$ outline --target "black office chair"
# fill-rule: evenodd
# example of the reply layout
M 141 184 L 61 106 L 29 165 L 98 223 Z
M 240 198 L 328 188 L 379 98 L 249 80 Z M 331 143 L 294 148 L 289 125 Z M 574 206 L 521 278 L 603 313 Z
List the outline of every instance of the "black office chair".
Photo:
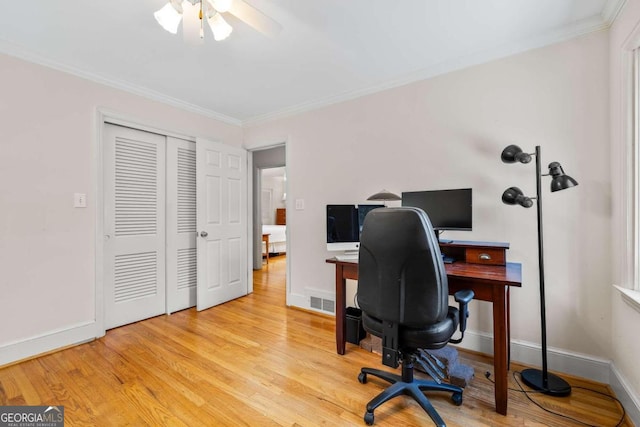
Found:
M 461 308 L 448 307 L 448 282 L 437 239 L 427 215 L 422 209 L 408 207 L 375 209 L 366 216 L 363 228 L 359 253 L 357 301 L 361 309 L 364 329 L 371 334 L 382 338 L 382 363 L 395 369 L 402 363 L 402 376 L 372 368 L 362 368 L 358 378 L 361 383 L 367 383 L 367 375 L 374 375 L 392 384 L 367 404 L 364 420 L 369 426 L 374 423 L 374 410 L 384 402 L 403 394 L 413 397 L 439 427 L 446 425 L 422 391 L 431 390 L 452 392 L 452 400 L 457 406 L 462 403 L 462 388 L 452 385 L 429 380 L 414 379 L 414 366 L 420 353 L 419 349 L 436 349 L 444 347 L 449 342 L 457 343 L 463 339 L 451 340 L 458 327 L 464 333 L 468 311 L 467 305 L 474 295 L 472 290 L 461 290 L 454 295 Z

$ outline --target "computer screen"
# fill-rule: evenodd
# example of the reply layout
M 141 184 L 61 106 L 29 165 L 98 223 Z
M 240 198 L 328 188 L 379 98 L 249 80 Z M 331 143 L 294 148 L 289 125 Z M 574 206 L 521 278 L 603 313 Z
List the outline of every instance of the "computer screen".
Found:
M 373 210 L 378 208 L 382 208 L 386 206 L 383 205 L 359 205 L 357 206 L 358 216 L 358 224 L 359 228 L 358 237 L 360 238 L 362 231 L 363 226 L 364 224 L 364 220 L 367 214 Z
M 357 251 L 359 247 L 360 234 L 362 230 L 364 219 L 369 212 L 376 208 L 384 207 L 384 205 L 326 205 L 326 212 L 327 240 L 327 250 L 332 251 Z
M 326 210 L 327 240 L 327 244 L 351 243 L 359 241 L 358 230 L 358 218 L 357 207 L 354 205 L 327 205 Z
M 433 227 L 436 230 L 472 230 L 472 188 L 466 188 L 462 189 L 455 189 L 428 191 L 402 192 L 402 206 L 417 207 L 423 209 L 429 217 Z

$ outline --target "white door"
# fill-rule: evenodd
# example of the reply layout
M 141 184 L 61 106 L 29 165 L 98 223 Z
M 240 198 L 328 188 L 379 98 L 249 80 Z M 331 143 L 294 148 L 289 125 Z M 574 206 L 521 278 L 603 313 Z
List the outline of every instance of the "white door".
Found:
M 196 281 L 197 277 L 196 244 L 196 155 L 194 142 L 167 136 L 167 205 L 166 209 L 167 219 L 167 234 L 166 238 L 167 246 L 166 270 L 167 296 L 167 313 L 171 313 L 191 307 L 196 306 Z
M 205 140 L 196 139 L 197 198 L 197 228 L 199 235 L 197 239 L 197 309 L 202 310 L 244 295 L 248 294 L 247 265 L 248 218 L 247 197 L 247 156 L 245 150 Z
M 165 136 L 105 123 L 104 134 L 104 273 L 105 327 L 108 329 L 161 314 L 165 311 Z

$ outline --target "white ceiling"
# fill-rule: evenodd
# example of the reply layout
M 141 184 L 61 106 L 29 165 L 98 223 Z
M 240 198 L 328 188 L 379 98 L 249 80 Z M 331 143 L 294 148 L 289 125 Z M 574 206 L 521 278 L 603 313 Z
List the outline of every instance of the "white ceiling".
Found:
M 184 43 L 180 30 L 176 36 L 166 32 L 155 21 L 153 13 L 165 4 L 166 0 L 17 0 L 3 2 L 0 17 L 0 51 L 236 124 L 248 124 L 318 107 L 569 38 L 580 34 L 607 28 L 626 0 L 245 0 L 283 25 L 283 31 L 275 39 L 265 36 L 233 17 L 226 20 L 235 28 L 229 39 L 216 43 L 207 26 L 204 45 L 192 46 Z

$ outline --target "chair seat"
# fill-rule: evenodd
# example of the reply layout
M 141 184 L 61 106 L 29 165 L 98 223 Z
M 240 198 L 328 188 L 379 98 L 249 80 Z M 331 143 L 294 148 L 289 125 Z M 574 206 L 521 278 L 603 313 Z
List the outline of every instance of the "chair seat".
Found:
M 446 318 L 438 323 L 432 324 L 425 328 L 412 328 L 407 326 L 401 325 L 399 331 L 399 342 L 402 343 L 402 347 L 407 348 L 439 349 L 447 345 L 451 337 L 455 332 L 458 327 L 459 318 L 458 309 L 450 306 Z M 383 337 L 383 321 L 370 316 L 366 312 L 362 312 L 362 323 L 365 330 L 371 334 L 379 337 Z

